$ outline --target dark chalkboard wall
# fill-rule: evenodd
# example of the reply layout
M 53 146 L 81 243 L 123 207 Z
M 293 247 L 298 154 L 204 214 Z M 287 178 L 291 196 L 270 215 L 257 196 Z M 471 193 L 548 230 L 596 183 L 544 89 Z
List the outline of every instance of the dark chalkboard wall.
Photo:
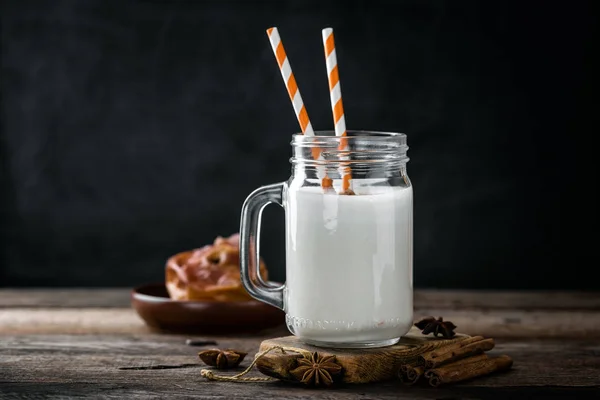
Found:
M 240 207 L 247 194 L 257 186 L 287 179 L 290 135 L 298 128 L 264 30 L 278 25 L 314 127 L 329 130 L 332 126 L 320 30 L 331 25 L 335 31 L 348 127 L 407 132 L 411 159 L 408 168 L 415 190 L 415 286 L 423 287 L 524 288 L 600 288 L 588 275 L 598 266 L 596 174 L 592 136 L 597 133 L 598 88 L 593 81 L 600 65 L 591 58 L 598 48 L 596 2 L 431 1 L 308 2 L 144 1 L 7 1 L 2 2 L 0 175 L 2 216 L 0 286 L 132 285 L 162 279 L 164 260 L 173 253 L 211 242 L 215 236 L 238 231 Z M 266 213 L 261 249 L 275 279 L 284 279 L 283 211 L 271 207 Z

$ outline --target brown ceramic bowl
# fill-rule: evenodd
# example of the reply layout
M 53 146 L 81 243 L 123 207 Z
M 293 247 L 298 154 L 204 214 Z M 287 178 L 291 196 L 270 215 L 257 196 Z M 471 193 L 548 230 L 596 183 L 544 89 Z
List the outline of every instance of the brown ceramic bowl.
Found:
M 212 301 L 175 301 L 170 299 L 164 284 L 147 284 L 133 289 L 131 295 L 132 306 L 149 327 L 157 330 L 178 333 L 196 333 L 213 334 L 246 333 L 256 332 L 284 324 L 285 319 L 284 312 L 272 306 L 255 300 L 226 302 Z

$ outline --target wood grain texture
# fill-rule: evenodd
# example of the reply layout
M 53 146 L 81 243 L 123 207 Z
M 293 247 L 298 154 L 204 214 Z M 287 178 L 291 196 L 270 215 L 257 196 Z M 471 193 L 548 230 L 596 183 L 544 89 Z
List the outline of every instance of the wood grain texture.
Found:
M 155 333 L 148 329 L 129 306 L 127 289 L 93 291 L 93 300 L 88 299 L 84 290 L 62 290 L 53 298 L 52 291 L 0 290 L 0 399 L 59 399 L 75 397 L 118 399 L 204 398 L 223 399 L 285 398 L 290 399 L 414 399 L 465 398 L 519 399 L 534 398 L 592 398 L 600 396 L 600 341 L 596 335 L 600 326 L 594 301 L 587 295 L 578 303 L 578 294 L 560 295 L 569 307 L 553 307 L 555 299 L 545 303 L 543 298 L 553 298 L 547 294 L 531 297 L 508 293 L 477 296 L 471 292 L 432 292 L 420 300 L 422 305 L 431 302 L 437 307 L 416 309 L 422 315 L 441 315 L 455 322 L 463 332 L 499 332 L 503 334 L 483 335 L 496 338 L 496 345 L 489 356 L 507 354 L 513 358 L 514 366 L 511 371 L 480 378 L 455 386 L 440 388 L 407 387 L 395 381 L 374 384 L 341 386 L 334 391 L 309 389 L 279 382 L 245 384 L 207 381 L 200 376 L 200 370 L 205 367 L 197 359 L 197 352 L 207 347 L 234 348 L 250 353 L 238 370 L 224 373 L 231 374 L 238 372 L 248 365 L 264 340 L 289 334 L 284 327 L 250 336 L 193 336 Z M 205 347 L 192 347 L 185 344 L 186 339 L 214 339 L 218 344 Z M 502 307 L 501 297 L 514 300 L 513 307 Z M 254 369 L 249 376 L 265 376 Z M 533 304 L 536 308 L 527 308 L 526 302 Z M 555 329 L 549 334 L 544 329 Z
M 534 310 L 548 310 L 552 311 L 563 310 L 600 310 L 600 297 L 597 292 L 583 291 L 512 291 L 490 290 L 450 290 L 416 289 L 414 293 L 414 300 L 416 308 L 469 309 L 481 309 Z
M 325 357 L 335 355 L 336 361 L 343 369 L 342 382 L 347 383 L 365 383 L 378 382 L 395 378 L 401 365 L 415 361 L 419 355 L 436 349 L 443 345 L 457 341 L 467 336 L 458 334 L 455 338 L 449 340 L 443 339 L 434 339 L 432 335 L 427 336 L 421 335 L 419 330 L 413 327 L 409 333 L 404 336 L 398 344 L 388 347 L 373 349 L 326 349 L 305 344 L 296 337 L 290 336 L 268 339 L 262 342 L 259 349 L 260 352 L 276 347 L 303 349 L 310 352 L 318 352 L 320 356 Z M 290 357 L 282 357 L 281 351 L 274 351 L 264 355 L 257 364 L 259 370 L 267 375 L 282 379 L 294 380 L 284 365 L 289 365 Z M 278 360 L 282 360 L 282 365 L 277 365 Z
M 415 320 L 425 316 L 441 316 L 455 323 L 461 331 L 488 337 L 521 338 L 570 338 L 574 337 L 589 338 L 600 338 L 600 311 L 558 311 L 544 310 L 540 311 L 510 310 L 487 310 L 434 309 L 420 310 L 416 309 Z M 78 333 L 108 333 L 146 332 L 150 330 L 131 308 L 0 308 L 0 334 L 16 334 L 55 333 L 59 334 Z M 287 330 L 281 327 L 279 336 L 287 334 Z
M 497 310 L 547 310 L 551 311 L 566 310 L 589 310 L 600 311 L 600 294 L 596 292 L 542 291 L 499 291 L 414 289 L 414 305 L 416 310 L 423 309 Z M 44 288 L 10 289 L 0 289 L 0 308 L 16 307 L 23 308 L 57 308 L 115 308 L 128 307 L 130 303 L 130 288 L 68 288 L 50 289 Z
M 0 308 L 83 308 L 116 308 L 129 307 L 130 303 L 130 294 L 131 290 L 127 288 L 62 288 L 52 289 L 29 288 L 25 289 L 0 289 Z
M 567 338 L 574 337 L 600 338 L 600 294 L 583 292 L 503 292 L 416 290 L 415 295 L 415 319 L 427 316 L 442 316 L 458 325 L 460 330 L 469 334 L 493 337 Z M 130 306 L 129 289 L 60 289 L 55 291 L 46 289 L 0 289 L 0 334 L 21 334 L 50 332 L 57 333 L 103 333 L 144 332 L 148 330 Z
M 272 383 L 267 389 L 260 385 L 239 385 L 217 382 L 210 383 L 214 388 L 187 382 L 183 384 L 172 383 L 161 387 L 153 384 L 147 379 L 126 384 L 106 382 L 82 382 L 33 384 L 11 383 L 0 386 L 0 398 L 26 400 L 84 398 L 121 400 L 126 399 L 220 399 L 227 400 L 234 399 L 251 400 L 268 398 L 298 400 L 324 399 L 329 400 L 371 400 L 375 399 L 386 400 L 432 400 L 449 399 L 458 400 L 487 399 L 491 400 L 572 399 L 595 399 L 600 393 L 600 389 L 596 388 L 526 387 L 512 387 L 494 388 L 461 386 L 438 388 L 405 387 L 395 382 L 383 383 L 373 387 L 359 390 L 352 388 L 337 388 L 333 391 L 327 390 L 292 388 L 283 383 Z
M 320 398 L 363 399 L 422 398 L 427 399 L 457 397 L 485 396 L 510 393 L 510 398 L 524 398 L 528 395 L 556 393 L 542 391 L 547 386 L 578 389 L 566 394 L 600 394 L 600 344 L 596 342 L 570 341 L 530 341 L 514 340 L 500 341 L 490 355 L 507 354 L 514 358 L 515 366 L 511 371 L 474 380 L 457 386 L 434 390 L 420 388 L 406 387 L 395 381 L 364 385 L 343 386 L 334 390 L 314 390 L 278 382 L 258 383 L 228 383 L 207 381 L 200 377 L 200 370 L 205 367 L 197 358 L 198 348 L 185 345 L 186 336 L 150 334 L 114 335 L 27 335 L 3 336 L 0 345 L 0 398 L 51 398 L 64 394 L 88 396 L 100 395 L 104 398 L 158 398 L 166 396 L 170 398 L 184 398 L 192 396 L 203 398 L 247 398 L 266 397 L 299 399 Z M 262 338 L 218 338 L 218 348 L 230 347 L 249 352 L 249 356 L 237 370 L 218 373 L 234 374 L 248 365 L 259 347 Z M 197 367 L 178 369 L 121 369 L 125 367 L 146 367 L 160 365 L 175 366 L 195 363 Z M 249 376 L 263 376 L 254 369 Z

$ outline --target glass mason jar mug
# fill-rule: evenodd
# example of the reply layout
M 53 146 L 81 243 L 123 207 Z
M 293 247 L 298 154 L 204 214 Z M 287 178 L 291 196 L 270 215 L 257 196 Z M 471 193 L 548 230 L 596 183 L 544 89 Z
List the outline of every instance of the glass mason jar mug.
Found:
M 288 330 L 306 343 L 326 347 L 380 347 L 394 344 L 409 331 L 413 321 L 412 187 L 406 171 L 407 155 L 406 134 L 364 131 L 349 131 L 345 138 L 336 137 L 333 132 L 316 132 L 314 136 L 293 135 L 292 177 L 286 182 L 261 187 L 249 195 L 242 208 L 240 250 L 242 284 L 253 297 L 285 311 Z M 269 203 L 277 203 L 285 209 L 286 255 L 286 283 L 282 286 L 263 281 L 256 269 L 259 254 L 258 239 L 261 211 Z M 352 194 L 341 194 L 342 176 L 350 170 Z M 333 188 L 323 188 L 322 181 L 333 180 Z M 346 148 L 339 150 L 342 139 Z

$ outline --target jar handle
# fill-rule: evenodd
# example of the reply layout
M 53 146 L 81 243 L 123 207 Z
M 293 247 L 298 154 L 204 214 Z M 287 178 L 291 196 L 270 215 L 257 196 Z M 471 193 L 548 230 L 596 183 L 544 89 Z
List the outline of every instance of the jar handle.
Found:
M 260 258 L 258 237 L 260 233 L 261 216 L 264 208 L 271 203 L 275 203 L 283 207 L 283 196 L 284 182 L 261 187 L 252 192 L 246 199 L 242 207 L 240 229 L 240 258 L 241 280 L 244 287 L 252 297 L 283 310 L 283 292 L 285 285 L 277 285 L 270 282 L 264 282 L 259 273 L 259 262 Z

